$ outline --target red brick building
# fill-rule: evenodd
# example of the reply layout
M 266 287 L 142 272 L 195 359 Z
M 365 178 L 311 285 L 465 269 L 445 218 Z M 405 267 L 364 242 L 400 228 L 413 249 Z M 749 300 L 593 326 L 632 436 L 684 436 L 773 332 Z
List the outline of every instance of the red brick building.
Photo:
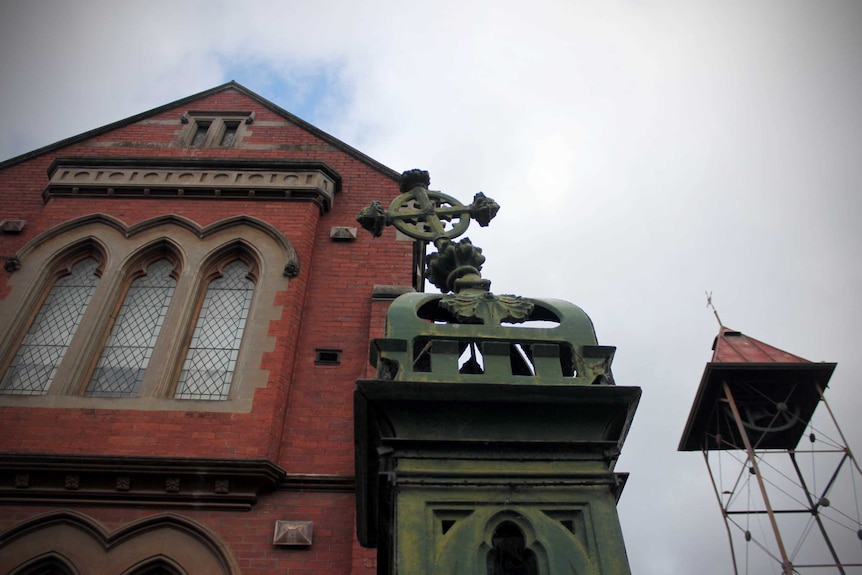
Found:
M 385 201 L 397 195 L 399 174 L 233 82 L 0 163 L 0 255 L 5 263 L 0 282 L 0 574 L 170 574 L 374 573 L 374 553 L 355 544 L 352 415 L 353 382 L 367 373 L 369 337 L 381 335 L 384 315 L 391 297 L 415 284 L 412 242 L 398 240 L 390 228 L 380 240 L 356 232 L 355 214 L 373 199 Z

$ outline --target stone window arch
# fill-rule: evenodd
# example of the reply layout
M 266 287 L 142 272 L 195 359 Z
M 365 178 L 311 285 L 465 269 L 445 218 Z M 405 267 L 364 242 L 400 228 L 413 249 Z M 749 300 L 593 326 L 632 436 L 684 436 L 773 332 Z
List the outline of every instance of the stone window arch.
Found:
M 106 260 L 105 254 L 96 241 L 85 240 L 71 246 L 55 257 L 47 267 L 47 272 L 40 282 L 44 287 L 35 291 L 36 297 L 26 308 L 36 310 L 32 316 L 24 318 L 29 324 L 18 332 L 25 335 L 16 343 L 17 352 L 6 362 L 0 361 L 3 375 L 0 385 L 0 393 L 12 395 L 42 395 L 46 394 L 88 308 L 101 276 Z
M 486 563 L 488 575 L 539 575 L 537 559 L 536 554 L 528 546 L 523 532 L 513 521 L 503 521 L 495 528 L 492 538 L 492 546 L 487 554 Z
M 247 412 L 252 408 L 255 392 L 269 384 L 270 371 L 265 368 L 264 357 L 275 349 L 276 337 L 269 330 L 270 322 L 283 319 L 281 294 L 300 271 L 299 259 L 290 241 L 274 226 L 253 216 L 235 215 L 204 226 L 172 213 L 128 225 L 109 214 L 92 214 L 61 223 L 35 236 L 15 254 L 22 266 L 7 279 L 7 296 L 0 301 L 0 325 L 9 326 L 0 332 L 0 382 L 5 376 L 35 316 L 55 281 L 80 260 L 92 255 L 98 262 L 98 285 L 54 377 L 54 384 L 40 388 L 43 395 L 29 395 L 26 402 L 33 407 L 59 407 L 152 410 Z M 207 291 L 212 282 L 222 276 L 235 260 L 248 266 L 246 277 L 254 283 L 247 322 L 241 335 L 242 344 L 230 384 L 213 397 L 192 394 L 175 398 L 180 376 Z M 169 276 L 176 280 L 174 292 L 146 369 L 137 371 L 134 384 L 112 388 L 91 382 L 98 369 L 109 365 L 100 361 L 117 323 L 116 318 L 134 281 L 149 274 L 148 267 L 165 256 L 174 266 Z M 0 405 L 20 405 L 20 399 L 0 390 Z M 121 363 L 113 366 L 121 370 L 129 366 Z
M 37 558 L 15 570 L 11 575 L 78 575 L 78 571 L 71 566 L 68 561 L 54 553 L 49 553 L 48 555 Z
M 114 530 L 109 530 L 100 522 L 86 514 L 66 509 L 35 516 L 14 525 L 0 533 L 0 574 L 20 575 L 239 575 L 240 569 L 229 548 L 217 534 L 190 518 L 170 513 L 151 515 L 134 521 Z
M 122 575 L 188 575 L 187 571 L 168 558 L 164 557 L 158 557 L 153 559 L 147 560 L 143 564 L 134 567 Z

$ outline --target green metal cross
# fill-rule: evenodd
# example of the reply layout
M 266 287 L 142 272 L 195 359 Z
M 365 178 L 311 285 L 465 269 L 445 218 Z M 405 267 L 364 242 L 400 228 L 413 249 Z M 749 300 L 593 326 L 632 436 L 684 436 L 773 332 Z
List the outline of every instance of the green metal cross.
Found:
M 392 225 L 407 236 L 419 240 L 437 243 L 441 239 L 451 239 L 461 235 L 467 230 L 471 218 L 476 220 L 483 227 L 487 226 L 500 208 L 497 203 L 480 192 L 476 194 L 472 203 L 466 206 L 453 197 L 438 191 L 429 190 L 430 178 L 427 171 L 411 170 L 402 174 L 400 186 L 402 193 L 391 202 L 388 210 L 384 210 L 379 202 L 374 201 L 360 212 L 356 219 L 362 226 L 376 237 L 380 236 L 386 225 Z M 447 230 L 443 222 L 451 222 L 457 218 L 457 222 Z

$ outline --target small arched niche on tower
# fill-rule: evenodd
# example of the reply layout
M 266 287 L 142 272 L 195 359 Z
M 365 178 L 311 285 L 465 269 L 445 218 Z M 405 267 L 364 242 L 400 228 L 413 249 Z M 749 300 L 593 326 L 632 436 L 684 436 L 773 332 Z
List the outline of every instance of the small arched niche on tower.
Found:
M 487 575 L 539 575 L 538 565 L 535 553 L 527 547 L 524 533 L 516 524 L 510 521 L 503 521 L 495 529 L 491 540 L 493 545 L 486 555 Z

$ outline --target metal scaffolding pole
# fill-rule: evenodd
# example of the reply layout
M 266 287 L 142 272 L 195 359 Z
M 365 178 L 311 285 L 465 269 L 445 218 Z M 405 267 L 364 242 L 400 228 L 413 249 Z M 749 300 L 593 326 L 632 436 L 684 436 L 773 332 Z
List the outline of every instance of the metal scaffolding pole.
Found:
M 843 575 L 846 575 L 845 571 L 832 544 L 830 537 L 823 523 L 818 510 L 820 503 L 819 501 L 815 503 L 811 496 L 800 468 L 796 460 L 795 453 L 790 450 L 789 454 L 791 461 L 799 479 L 800 483 L 810 507 L 809 509 L 820 530 L 828 549 L 834 560 L 839 572 Z M 829 488 L 840 470 L 843 460 L 841 461 L 824 493 L 828 492 Z
M 702 452 L 704 457 L 707 468 L 714 490 L 717 500 L 722 512 L 722 516 L 727 534 L 730 548 L 734 571 L 734 575 L 739 575 L 731 530 L 728 520 L 727 510 L 721 499 L 721 496 L 712 471 L 708 456 L 708 452 L 705 448 Z
M 781 558 L 783 575 L 792 575 L 793 571 L 793 567 L 787 555 L 777 522 L 769 499 L 764 481 L 759 469 L 753 448 L 731 391 L 726 382 L 723 385 L 724 392 L 729 404 L 737 427 L 745 446 L 748 456 L 750 462 L 758 483 L 764 503 L 776 540 Z

